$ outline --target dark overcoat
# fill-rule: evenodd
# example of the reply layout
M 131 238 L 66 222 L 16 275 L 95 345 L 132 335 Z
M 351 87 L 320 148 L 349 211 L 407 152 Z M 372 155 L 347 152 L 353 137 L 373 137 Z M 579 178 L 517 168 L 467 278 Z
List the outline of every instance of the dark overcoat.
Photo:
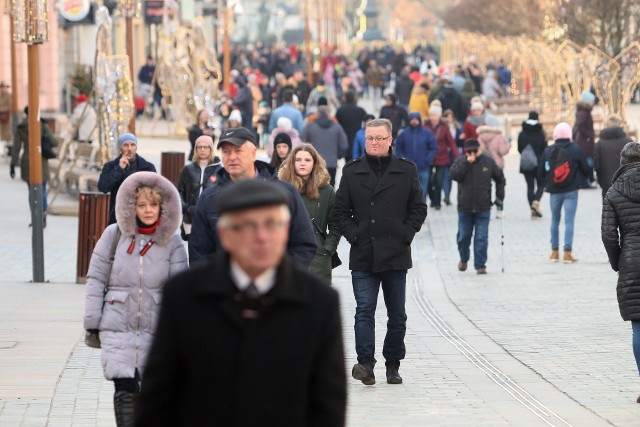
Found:
M 620 126 L 614 126 L 603 129 L 600 133 L 600 141 L 595 145 L 594 154 L 594 169 L 597 175 L 598 182 L 602 189 L 603 198 L 612 184 L 612 179 L 615 173 L 618 169 L 620 165 L 620 154 L 622 150 L 627 143 L 632 141 Z
M 410 246 L 414 236 L 420 229 L 427 215 L 427 206 L 419 183 L 417 169 L 414 163 L 391 154 L 390 162 L 380 179 L 368 163 L 367 156 L 353 160 L 343 168 L 341 182 L 336 194 L 336 201 L 333 211 L 334 221 L 342 234 L 351 244 L 349 268 L 352 270 L 378 272 L 393 270 L 404 270 L 412 267 L 411 252 Z
M 638 256 L 640 252 L 640 164 L 632 163 L 621 167 L 615 175 L 613 185 L 608 191 L 603 201 L 603 207 L 601 223 L 601 235 L 604 246 L 607 252 L 610 264 L 613 270 L 618 272 L 617 296 L 621 318 L 625 320 L 640 320 L 640 267 L 638 263 Z
M 155 340 L 151 348 L 136 414 L 136 427 L 219 426 L 236 427 L 275 426 L 281 427 L 318 426 L 344 426 L 346 406 L 346 380 L 342 329 L 337 292 L 310 274 L 299 269 L 286 257 L 278 268 L 276 284 L 272 290 L 260 299 L 260 313 L 257 318 L 248 318 L 242 308 L 245 301 L 230 277 L 228 254 L 220 252 L 207 263 L 173 277 L 166 284 Z

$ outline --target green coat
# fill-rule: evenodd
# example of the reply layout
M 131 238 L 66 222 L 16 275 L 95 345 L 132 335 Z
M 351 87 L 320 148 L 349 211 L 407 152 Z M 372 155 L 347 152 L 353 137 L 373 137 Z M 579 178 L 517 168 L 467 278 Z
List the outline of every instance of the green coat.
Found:
M 26 119 L 18 125 L 12 149 L 12 159 L 11 164 L 15 166 L 18 164 L 18 158 L 22 150 L 23 154 L 20 160 L 20 170 L 21 179 L 29 184 L 29 132 L 27 119 Z M 57 146 L 57 140 L 49 127 L 45 123 L 41 121 L 41 131 L 46 133 L 53 146 Z M 48 182 L 49 178 L 49 173 L 48 160 L 42 157 L 42 172 L 43 182 Z
M 310 266 L 310 272 L 315 274 L 323 278 L 329 283 L 331 283 L 331 257 L 336 251 L 341 236 L 335 225 L 329 222 L 331 211 L 334 205 L 336 196 L 333 187 L 327 184 L 319 190 L 319 199 L 315 200 L 311 200 L 305 195 L 301 195 L 303 201 L 314 223 L 315 221 L 314 229 L 317 247 L 316 254 Z M 323 231 L 324 235 L 319 232 L 318 228 Z

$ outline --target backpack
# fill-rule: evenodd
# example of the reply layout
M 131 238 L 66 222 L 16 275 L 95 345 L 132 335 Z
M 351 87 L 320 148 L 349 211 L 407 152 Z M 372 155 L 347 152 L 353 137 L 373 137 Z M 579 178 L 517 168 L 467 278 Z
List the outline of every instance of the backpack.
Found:
M 536 155 L 530 143 L 525 148 L 521 154 L 520 163 L 520 170 L 524 172 L 534 171 L 538 165 L 538 160 Z
M 546 167 L 547 175 L 547 183 L 548 187 L 563 188 L 569 186 L 574 182 L 576 174 L 576 165 L 574 160 L 568 150 L 564 147 L 558 147 L 554 145 L 550 150 Z

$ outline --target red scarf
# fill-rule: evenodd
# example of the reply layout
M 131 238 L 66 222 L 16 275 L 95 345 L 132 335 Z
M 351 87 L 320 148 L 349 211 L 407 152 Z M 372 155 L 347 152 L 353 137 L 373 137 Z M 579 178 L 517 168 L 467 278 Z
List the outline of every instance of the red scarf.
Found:
M 160 218 L 158 218 L 158 219 L 154 224 L 150 226 L 144 225 L 142 226 L 140 225 L 142 222 L 138 220 L 138 225 L 137 229 L 138 233 L 139 233 L 143 235 L 149 235 L 154 233 L 160 224 Z

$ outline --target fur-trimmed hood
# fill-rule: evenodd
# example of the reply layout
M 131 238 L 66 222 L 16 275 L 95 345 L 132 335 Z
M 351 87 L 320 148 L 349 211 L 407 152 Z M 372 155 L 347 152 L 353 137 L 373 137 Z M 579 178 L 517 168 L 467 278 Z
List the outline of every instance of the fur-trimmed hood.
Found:
M 329 185 L 330 181 L 330 176 L 327 171 L 326 167 L 319 168 L 315 177 L 316 185 L 319 190 Z M 293 174 L 294 181 L 290 183 L 300 192 L 304 187 L 304 182 L 302 178 L 295 174 Z M 278 172 L 278 177 L 281 181 L 285 175 L 287 170 L 287 166 L 282 165 Z
M 478 135 L 482 133 L 492 132 L 501 134 L 503 130 L 499 127 L 495 126 L 484 125 L 482 125 L 478 127 L 476 131 Z
M 160 193 L 162 198 L 160 218 L 160 223 L 154 234 L 154 240 L 161 245 L 168 243 L 171 238 L 177 231 L 182 220 L 181 211 L 181 202 L 179 194 L 175 186 L 170 181 L 159 174 L 152 172 L 137 172 L 125 179 L 118 191 L 116 198 L 116 221 L 123 235 L 132 236 L 136 234 L 137 229 L 135 207 L 136 200 L 135 191 L 138 187 L 145 185 L 153 188 Z

